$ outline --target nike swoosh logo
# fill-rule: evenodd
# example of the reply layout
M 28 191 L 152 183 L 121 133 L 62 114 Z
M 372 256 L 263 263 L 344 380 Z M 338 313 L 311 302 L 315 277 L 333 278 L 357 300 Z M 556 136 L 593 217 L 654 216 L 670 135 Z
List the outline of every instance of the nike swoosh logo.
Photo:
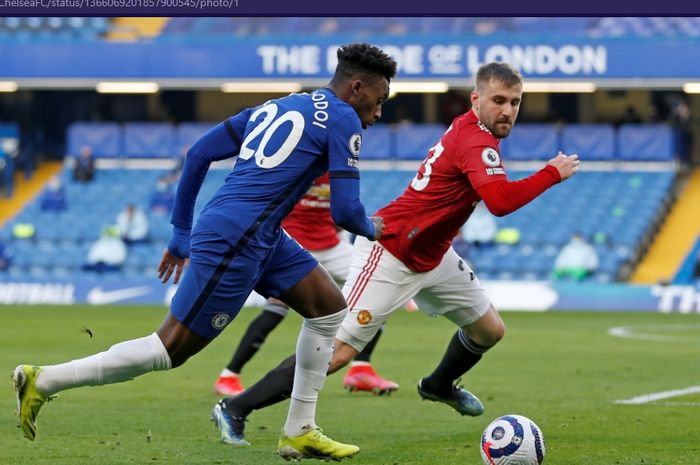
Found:
M 87 296 L 87 302 L 92 305 L 103 305 L 113 303 L 147 294 L 151 291 L 151 286 L 142 286 L 120 289 L 109 291 L 105 291 L 99 286 L 90 290 Z

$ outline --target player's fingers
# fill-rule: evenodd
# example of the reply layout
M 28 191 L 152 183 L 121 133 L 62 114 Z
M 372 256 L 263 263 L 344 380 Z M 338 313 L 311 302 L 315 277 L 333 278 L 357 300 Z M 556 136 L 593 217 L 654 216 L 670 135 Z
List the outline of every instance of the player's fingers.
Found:
M 159 278 L 162 278 L 166 268 L 168 260 L 167 261 L 168 255 L 167 251 L 164 251 L 163 255 L 157 268 L 157 270 Z
M 173 271 L 173 267 L 172 264 L 168 264 L 166 268 L 165 272 L 162 278 L 162 283 L 167 283 L 171 276 Z
M 173 284 L 177 284 L 179 281 L 184 267 L 182 263 L 176 265 L 175 276 L 173 282 Z

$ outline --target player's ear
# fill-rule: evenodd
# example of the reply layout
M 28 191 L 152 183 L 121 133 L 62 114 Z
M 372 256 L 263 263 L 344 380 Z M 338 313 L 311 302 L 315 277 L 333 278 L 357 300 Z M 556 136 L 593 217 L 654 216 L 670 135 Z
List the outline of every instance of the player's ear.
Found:
M 352 93 L 353 95 L 358 96 L 363 86 L 363 84 L 361 80 L 353 80 L 351 83 L 351 87 Z
M 479 95 L 477 91 L 473 90 L 471 93 L 470 98 L 472 107 L 478 110 L 479 102 Z

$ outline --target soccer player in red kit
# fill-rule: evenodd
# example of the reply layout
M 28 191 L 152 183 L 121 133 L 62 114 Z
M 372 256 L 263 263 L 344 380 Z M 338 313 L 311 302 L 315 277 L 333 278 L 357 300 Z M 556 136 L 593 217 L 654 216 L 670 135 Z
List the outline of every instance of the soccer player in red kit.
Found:
M 338 236 L 339 229 L 333 221 L 330 211 L 330 179 L 327 173 L 317 179 L 308 191 L 297 204 L 292 212 L 283 220 L 282 225 L 286 232 L 314 256 L 338 283 L 343 283 L 347 277 L 353 250 L 352 245 Z M 268 336 L 288 314 L 290 308 L 279 299 L 269 298 L 265 304 L 262 311 L 249 325 L 228 365 L 220 374 L 214 385 L 215 392 L 225 396 L 233 396 L 241 393 L 244 389 L 240 379 L 240 373 L 249 360 L 256 354 Z M 369 391 L 380 394 L 397 390 L 398 384 L 384 379 L 375 372 L 370 362 L 371 354 L 382 332 L 380 328 L 373 339 L 353 361 L 352 366 L 344 380 L 344 384 L 348 389 L 360 391 Z M 235 436 L 222 438 L 226 442 L 236 442 Z
M 420 310 L 432 315 L 443 315 L 458 326 L 441 361 L 431 374 L 419 380 L 417 390 L 423 399 L 445 403 L 463 415 L 479 416 L 485 409 L 477 396 L 457 385 L 456 381 L 467 372 L 505 335 L 505 325 L 475 274 L 451 247 L 451 242 L 481 200 L 494 215 L 503 216 L 525 205 L 551 187 L 575 174 L 580 164 L 577 155 L 558 154 L 539 171 L 522 180 L 511 181 L 507 178 L 500 154 L 499 140 L 508 136 L 516 120 L 522 97 L 522 78 L 519 72 L 506 63 L 488 63 L 480 67 L 476 75 L 476 85 L 471 94 L 472 110 L 456 118 L 438 142 L 431 148 L 413 180 L 401 196 L 376 213 L 385 220 L 385 230 L 380 240 L 374 243 L 361 238 L 356 239 L 350 272 L 343 291 L 350 308 L 335 339 L 335 349 L 328 372 L 335 372 L 359 353 L 390 314 L 414 296 Z M 223 404 L 226 410 L 241 416 L 289 396 L 292 386 L 291 379 L 283 380 L 281 369 L 295 362 L 292 355 L 246 392 L 245 403 L 235 398 Z

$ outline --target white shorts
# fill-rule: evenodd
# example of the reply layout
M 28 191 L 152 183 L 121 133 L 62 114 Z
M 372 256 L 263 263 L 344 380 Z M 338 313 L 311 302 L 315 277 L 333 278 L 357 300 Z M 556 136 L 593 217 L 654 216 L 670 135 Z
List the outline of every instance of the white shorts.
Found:
M 421 311 L 432 316 L 442 315 L 461 327 L 476 321 L 487 312 L 491 304 L 490 300 L 475 274 L 464 260 L 451 248 L 447 251 L 439 265 L 431 271 L 418 273 L 411 270 L 377 242 L 372 242 L 360 236 L 355 241 L 349 276 L 343 288 L 349 310 L 337 335 L 338 339 L 361 351 L 392 312 L 414 297 Z
M 348 274 L 353 252 L 353 246 L 347 242 L 343 241 L 330 248 L 316 251 L 309 251 L 314 258 L 323 266 L 338 283 L 344 282 Z

